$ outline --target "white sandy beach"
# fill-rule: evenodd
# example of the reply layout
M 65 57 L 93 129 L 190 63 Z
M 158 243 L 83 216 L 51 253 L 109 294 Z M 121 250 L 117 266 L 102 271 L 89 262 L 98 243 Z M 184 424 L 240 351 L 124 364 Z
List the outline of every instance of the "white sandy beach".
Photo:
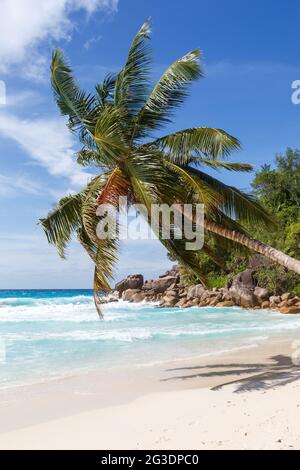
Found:
M 125 405 L 95 410 L 52 421 L 1 435 L 0 440 L 1 449 L 300 449 L 300 385 L 290 384 L 281 389 L 264 392 L 253 392 L 246 394 L 234 394 L 234 386 L 219 394 L 207 389 L 177 391 L 147 395 Z
M 0 449 L 300 449 L 300 369 L 291 363 L 292 339 L 278 338 L 259 346 L 234 352 L 226 355 L 189 360 L 152 367 L 94 373 L 1 392 L 0 419 Z

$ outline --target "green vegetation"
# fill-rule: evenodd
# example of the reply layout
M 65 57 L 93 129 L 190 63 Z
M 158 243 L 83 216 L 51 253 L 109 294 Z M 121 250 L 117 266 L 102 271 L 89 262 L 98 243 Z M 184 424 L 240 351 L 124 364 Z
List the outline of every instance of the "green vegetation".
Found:
M 251 230 L 254 236 L 300 260 L 300 150 L 288 148 L 284 154 L 276 155 L 274 168 L 269 165 L 264 165 L 256 175 L 252 183 L 254 193 L 265 207 L 273 214 L 277 222 L 277 226 L 273 231 L 259 230 Z M 260 268 L 256 274 L 257 279 L 260 285 L 267 288 L 274 293 L 281 293 L 288 290 L 296 294 L 300 294 L 300 281 L 299 276 L 279 266 L 274 266 L 271 268 Z
M 272 230 L 264 229 L 249 226 L 248 230 L 252 236 L 283 251 L 300 260 L 300 151 L 288 148 L 284 155 L 276 155 L 274 168 L 270 165 L 265 165 L 256 173 L 252 183 L 253 192 L 263 206 L 272 214 L 276 223 Z M 236 273 L 247 269 L 252 253 L 251 251 L 241 253 L 238 248 L 226 252 L 223 267 L 217 266 L 205 254 L 199 253 L 199 262 L 203 271 L 207 277 L 209 287 L 223 287 Z M 287 291 L 300 295 L 300 279 L 298 275 L 278 265 L 265 264 L 262 257 L 262 266 L 258 267 L 255 276 L 258 285 L 266 288 L 274 294 L 281 294 Z M 196 280 L 189 279 L 189 284 Z
M 207 278 L 207 284 L 210 289 L 217 288 L 217 289 L 225 287 L 228 282 L 228 276 L 224 275 L 209 274 Z
M 300 151 L 288 148 L 285 154 L 276 156 L 274 169 L 269 165 L 264 165 L 256 175 L 252 183 L 254 193 L 269 212 L 273 214 L 278 226 L 273 231 L 261 230 L 252 230 L 253 235 L 265 242 L 283 251 L 296 258 L 300 259 Z
M 259 286 L 267 288 L 269 291 L 275 295 L 280 295 L 288 291 L 298 295 L 300 292 L 300 285 L 299 276 L 294 273 L 285 270 L 282 266 L 275 265 L 271 267 L 259 267 L 254 276 L 257 281 Z

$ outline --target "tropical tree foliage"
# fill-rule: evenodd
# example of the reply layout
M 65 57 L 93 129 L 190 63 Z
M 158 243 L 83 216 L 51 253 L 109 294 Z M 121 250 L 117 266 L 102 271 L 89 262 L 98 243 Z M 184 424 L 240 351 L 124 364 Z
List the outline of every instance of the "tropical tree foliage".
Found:
M 252 184 L 254 194 L 261 202 L 276 218 L 278 222 L 277 229 L 270 231 L 253 229 L 253 234 L 262 240 L 281 250 L 286 252 L 292 256 L 300 259 L 300 150 L 288 148 L 285 153 L 276 155 L 275 160 L 275 166 L 267 165 L 263 165 L 260 170 L 256 174 Z
M 270 245 L 285 252 L 299 260 L 300 256 L 300 150 L 288 148 L 285 153 L 276 155 L 275 160 L 275 165 L 264 165 L 256 173 L 252 183 L 253 193 L 259 201 L 276 219 L 278 223 L 271 229 L 253 226 L 248 227 L 251 236 L 257 238 Z M 215 287 L 220 281 L 225 286 L 232 276 L 252 265 L 252 251 L 242 253 L 234 249 L 229 249 L 223 257 L 224 265 L 217 265 L 203 252 L 199 252 L 199 264 L 208 281 L 210 287 Z M 300 279 L 298 275 L 281 266 L 267 262 L 263 259 L 255 257 L 257 266 L 255 276 L 259 285 L 266 288 L 275 294 L 281 294 L 288 291 L 300 294 Z M 181 268 L 187 283 L 196 283 L 195 277 L 191 276 L 185 268 Z M 213 242 L 207 234 L 206 240 L 208 244 Z
M 147 209 L 147 221 L 151 221 L 150 210 L 152 203 L 205 203 L 205 227 L 209 229 L 214 243 L 203 247 L 208 256 L 216 262 L 221 248 L 226 250 L 237 242 L 244 244 L 247 233 L 242 224 L 254 224 L 258 227 L 270 224 L 272 220 L 255 198 L 221 182 L 204 172 L 205 167 L 235 171 L 251 171 L 251 164 L 231 163 L 225 160 L 231 152 L 240 148 L 239 140 L 220 129 L 203 127 L 186 129 L 167 135 L 161 131 L 173 118 L 175 111 L 184 103 L 192 83 L 203 75 L 200 62 L 201 54 L 200 50 L 193 50 L 172 64 L 151 90 L 150 70 L 151 56 L 149 47 L 150 25 L 147 20 L 133 40 L 125 63 L 119 74 L 107 76 L 102 84 L 97 84 L 92 94 L 82 91 L 73 76 L 71 69 L 60 50 L 54 52 L 51 67 L 51 78 L 54 96 L 61 113 L 67 117 L 69 130 L 77 135 L 82 147 L 77 156 L 77 161 L 80 165 L 98 167 L 99 173 L 80 193 L 63 198 L 55 209 L 41 223 L 50 243 L 55 245 L 60 255 L 64 257 L 65 249 L 74 232 L 95 265 L 95 300 L 99 291 L 108 289 L 113 267 L 117 257 L 118 240 L 99 240 L 96 235 L 96 227 L 99 219 L 96 214 L 97 204 L 111 203 L 117 210 L 121 210 L 118 204 L 119 196 L 127 196 L 129 203 L 143 203 Z M 185 251 L 183 240 L 161 240 L 169 252 L 201 280 L 205 282 L 198 260 L 197 253 Z M 245 238 L 236 240 L 227 234 L 238 233 Z

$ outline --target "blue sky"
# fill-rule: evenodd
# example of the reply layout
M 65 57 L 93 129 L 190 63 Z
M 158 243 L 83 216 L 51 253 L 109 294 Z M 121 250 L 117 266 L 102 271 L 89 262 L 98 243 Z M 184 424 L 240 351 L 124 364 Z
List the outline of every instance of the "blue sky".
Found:
M 300 107 L 291 103 L 291 82 L 300 79 L 299 4 L 298 0 L 225 0 L 171 0 L 25 0 L 0 0 L 0 77 L 6 84 L 7 102 L 0 107 L 0 288 L 78 288 L 92 286 L 92 266 L 76 243 L 71 244 L 67 261 L 60 260 L 52 247 L 48 246 L 37 224 L 38 219 L 46 214 L 58 198 L 69 192 L 78 190 L 88 177 L 87 171 L 77 166 L 72 158 L 77 146 L 53 102 L 48 73 L 52 49 L 58 45 L 65 51 L 82 86 L 89 89 L 109 71 L 115 71 L 122 66 L 132 37 L 146 18 L 152 17 L 153 24 L 152 45 L 154 53 L 153 78 L 157 78 L 172 61 L 194 48 L 202 48 L 205 77 L 193 86 L 192 94 L 178 114 L 170 130 L 196 126 L 210 126 L 223 128 L 241 140 L 244 149 L 238 154 L 232 155 L 232 160 L 253 163 L 258 169 L 262 163 L 271 163 L 276 152 L 283 152 L 287 146 L 299 147 Z M 129 242 L 123 246 L 116 280 L 131 272 L 141 272 L 150 278 L 162 272 L 171 264 L 162 249 L 156 241 L 147 242 Z M 248 190 L 252 176 L 222 173 L 218 176 L 226 182 Z

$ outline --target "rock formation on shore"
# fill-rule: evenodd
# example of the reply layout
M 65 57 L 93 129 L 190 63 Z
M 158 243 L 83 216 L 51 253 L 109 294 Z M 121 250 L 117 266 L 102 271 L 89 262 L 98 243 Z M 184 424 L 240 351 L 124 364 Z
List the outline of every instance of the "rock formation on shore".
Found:
M 256 284 L 253 276 L 255 269 L 250 268 L 236 275 L 226 287 L 218 289 L 216 288 L 209 290 L 203 287 L 201 284 L 189 287 L 184 286 L 181 282 L 180 276 L 177 267 L 175 266 L 157 279 L 144 281 L 143 275 L 139 274 L 130 275 L 115 286 L 115 290 L 109 294 L 106 300 L 109 302 L 116 301 L 120 299 L 131 302 L 157 302 L 161 308 L 172 308 L 205 307 L 209 306 L 214 307 L 228 307 L 237 306 L 248 309 L 277 309 L 284 314 L 296 314 L 300 313 L 300 297 L 288 292 L 277 296 L 272 295 L 267 289 L 260 287 Z

